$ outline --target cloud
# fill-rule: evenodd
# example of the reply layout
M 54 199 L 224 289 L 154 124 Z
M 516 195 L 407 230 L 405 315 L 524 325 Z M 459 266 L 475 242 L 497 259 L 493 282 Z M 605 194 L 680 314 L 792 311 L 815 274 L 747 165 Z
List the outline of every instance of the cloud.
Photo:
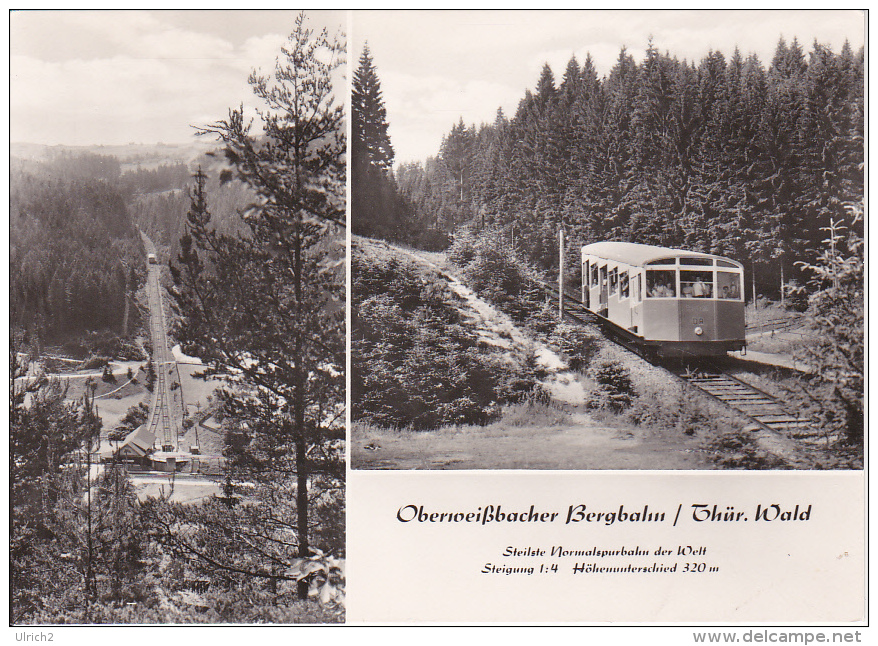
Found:
M 45 62 L 29 57 L 11 57 L 10 94 L 11 139 L 15 141 L 32 141 L 44 143 L 126 143 L 130 141 L 180 141 L 190 137 L 190 124 L 205 123 L 199 118 L 206 113 L 215 113 L 211 121 L 224 117 L 228 106 L 236 105 L 250 95 L 245 78 L 238 72 L 204 59 L 134 58 L 122 56 L 84 61 Z
M 180 141 L 189 138 L 192 124 L 202 124 L 226 117 L 228 107 L 254 100 L 246 79 L 251 67 L 261 65 L 266 58 L 270 69 L 283 37 L 270 35 L 245 40 L 239 48 L 220 36 L 170 24 L 169 14 L 141 12 L 23 12 L 11 21 L 10 94 L 11 139 L 44 143 L 126 143 L 130 141 Z
M 88 39 L 104 45 L 101 59 L 110 56 L 126 56 L 134 59 L 147 58 L 170 59 L 228 59 L 234 57 L 234 48 L 231 42 L 217 36 L 174 26 L 163 20 L 162 12 L 152 13 L 144 11 L 115 11 L 99 12 L 86 11 L 82 12 L 47 12 L 46 19 L 67 26 L 68 32 L 64 40 L 66 44 L 75 46 L 78 41 Z
M 447 133 L 461 117 L 467 125 L 479 125 L 484 122 L 493 122 L 497 108 L 502 106 L 507 115 L 514 108 L 520 97 L 518 88 L 489 80 L 475 79 L 457 79 L 436 75 L 428 76 L 389 72 L 381 78 L 382 90 L 385 96 L 392 96 L 394 100 L 386 102 L 391 139 L 396 150 L 398 162 L 424 158 L 423 149 L 410 144 L 414 134 L 419 130 L 430 134 L 417 138 L 419 142 L 433 141 L 429 154 L 436 154 L 443 134 Z
M 266 75 L 273 71 L 277 57 L 281 54 L 281 48 L 287 41 L 288 35 L 277 33 L 248 38 L 240 48 L 238 58 L 238 67 L 247 72 L 255 69 Z
M 559 84 L 571 55 L 575 54 L 581 66 L 589 52 L 601 77 L 610 73 L 624 45 L 637 62 L 642 61 L 651 36 L 657 49 L 696 64 L 712 49 L 730 57 L 736 45 L 744 56 L 755 51 L 764 63 L 769 63 L 781 33 L 789 40 L 796 35 L 806 51 L 814 38 L 838 51 L 847 37 L 855 49 L 864 44 L 864 17 L 861 11 L 627 11 L 580 11 L 354 12 L 352 32 L 355 40 L 351 55 L 355 65 L 364 44 L 367 40 L 384 92 L 392 140 L 399 162 L 437 154 L 442 137 L 461 115 L 467 124 L 493 120 L 497 106 L 501 106 L 511 118 L 526 89 L 535 89 L 543 64 L 548 61 Z

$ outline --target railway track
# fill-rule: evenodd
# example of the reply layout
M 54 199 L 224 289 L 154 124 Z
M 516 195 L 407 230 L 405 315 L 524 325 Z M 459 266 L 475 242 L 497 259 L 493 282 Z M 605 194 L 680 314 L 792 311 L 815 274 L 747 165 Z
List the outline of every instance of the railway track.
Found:
M 636 346 L 610 334 L 605 334 L 607 338 L 634 352 L 654 366 L 663 369 L 681 381 L 748 418 L 760 429 L 788 438 L 808 442 L 824 441 L 825 437 L 815 429 L 809 419 L 789 412 L 781 401 L 769 394 L 723 371 L 714 360 L 697 357 L 687 360 L 664 360 L 646 355 Z M 565 316 L 580 324 L 602 325 L 602 320 L 585 308 L 578 298 L 565 293 Z M 543 285 L 545 292 L 557 301 L 559 293 L 555 286 Z
M 153 359 L 156 375 L 148 427 L 157 439 L 161 437 L 162 449 L 171 451 L 176 450 L 178 430 L 175 417 L 171 413 L 172 400 L 170 386 L 171 381 L 168 377 L 168 366 L 174 364 L 168 348 L 166 326 L 159 277 L 160 271 L 157 265 L 149 265 L 148 286 L 148 295 L 150 314 L 150 331 L 153 348 Z

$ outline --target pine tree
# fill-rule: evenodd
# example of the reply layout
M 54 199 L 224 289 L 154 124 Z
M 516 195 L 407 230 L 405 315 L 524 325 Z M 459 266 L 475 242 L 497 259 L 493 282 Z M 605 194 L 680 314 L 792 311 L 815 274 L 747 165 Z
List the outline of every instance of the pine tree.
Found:
M 598 239 L 627 240 L 627 232 L 631 217 L 637 208 L 632 199 L 636 184 L 633 145 L 634 130 L 632 121 L 637 91 L 638 71 L 634 60 L 623 47 L 616 63 L 605 83 L 607 111 L 597 150 L 596 175 L 596 205 L 593 228 Z
M 344 60 L 345 44 L 339 39 L 307 29 L 301 13 L 271 77 L 252 74 L 249 83 L 265 107 L 259 111 L 262 133 L 252 135 L 241 108 L 230 110 L 229 119 L 201 129 L 218 136 L 238 178 L 258 197 L 243 214 L 247 235 L 222 234 L 213 229 L 204 189 L 204 176 L 198 173 L 187 220 L 188 236 L 182 240 L 179 261 L 172 269 L 174 307 L 183 315 L 175 332 L 188 350 L 205 360 L 210 374 L 224 375 L 237 385 L 224 394 L 225 415 L 239 430 L 239 443 L 229 449 L 248 479 L 262 487 L 260 514 L 271 532 L 294 530 L 295 541 L 284 540 L 273 564 L 254 562 L 245 567 L 248 576 L 297 580 L 286 572 L 296 560 L 311 557 L 313 515 L 312 498 L 337 495 L 336 483 L 343 477 L 344 333 L 342 226 L 345 212 L 345 143 L 343 106 L 335 106 L 330 75 Z M 298 582 L 299 597 L 308 596 L 307 581 Z M 229 572 L 238 566 L 228 562 L 221 564 Z
M 822 227 L 843 215 L 844 205 L 861 198 L 864 188 L 864 53 L 855 54 L 847 43 L 837 56 L 816 42 L 808 58 L 795 38 L 790 44 L 781 38 L 768 68 L 753 54 L 711 52 L 695 65 L 662 53 L 650 42 L 645 59 L 638 66 L 624 48 L 609 75 L 599 80 L 589 56 L 580 71 L 572 57 L 558 85 L 549 66 L 543 66 L 535 88 L 525 91 L 513 118 L 469 130 L 472 140 L 469 175 L 446 160 L 465 130 L 461 120 L 444 139 L 439 162 L 427 162 L 418 173 L 407 173 L 401 184 L 425 219 L 448 223 L 450 228 L 473 215 L 498 226 L 503 235 L 530 242 L 526 251 L 536 263 L 547 268 L 554 263 L 557 226 L 564 225 L 576 245 L 582 240 L 616 239 L 678 246 L 722 254 L 749 262 L 760 293 L 779 294 L 779 268 L 787 278 L 802 278 L 792 260 L 814 261 L 819 253 Z
M 92 454 L 97 446 L 102 424 L 94 400 L 94 384 L 88 381 L 80 403 L 66 401 L 67 390 L 54 380 L 26 378 L 28 365 L 19 352 L 21 339 L 13 335 L 11 363 L 12 379 L 10 455 L 11 501 L 10 571 L 12 623 L 26 622 L 32 617 L 38 623 L 68 620 L 78 623 L 90 623 L 92 607 L 107 593 L 114 602 L 120 600 L 121 584 L 137 575 L 139 555 L 127 559 L 124 577 L 121 559 L 110 575 L 103 546 L 112 550 L 122 547 L 124 542 L 114 540 L 126 533 L 142 545 L 146 534 L 137 531 L 137 524 L 131 517 L 120 519 L 104 513 L 90 486 Z

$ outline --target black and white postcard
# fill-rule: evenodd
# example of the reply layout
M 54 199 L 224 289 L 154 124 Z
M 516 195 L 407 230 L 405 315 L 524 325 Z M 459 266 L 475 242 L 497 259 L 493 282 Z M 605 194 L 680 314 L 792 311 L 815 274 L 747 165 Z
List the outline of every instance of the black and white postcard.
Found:
M 662 627 L 684 641 L 858 642 L 868 627 L 866 313 L 868 11 L 858 10 L 12 10 L 9 15 L 10 627 L 18 641 L 39 641 L 64 625 L 544 625 Z

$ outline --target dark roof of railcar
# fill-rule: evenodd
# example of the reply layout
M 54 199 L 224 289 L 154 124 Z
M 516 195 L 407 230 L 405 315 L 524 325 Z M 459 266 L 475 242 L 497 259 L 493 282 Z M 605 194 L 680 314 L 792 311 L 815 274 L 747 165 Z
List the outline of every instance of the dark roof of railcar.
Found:
M 649 245 L 624 242 L 604 241 L 583 246 L 583 252 L 605 259 L 636 266 L 640 266 L 655 260 L 672 257 L 705 258 L 731 260 L 722 256 L 692 251 Z

